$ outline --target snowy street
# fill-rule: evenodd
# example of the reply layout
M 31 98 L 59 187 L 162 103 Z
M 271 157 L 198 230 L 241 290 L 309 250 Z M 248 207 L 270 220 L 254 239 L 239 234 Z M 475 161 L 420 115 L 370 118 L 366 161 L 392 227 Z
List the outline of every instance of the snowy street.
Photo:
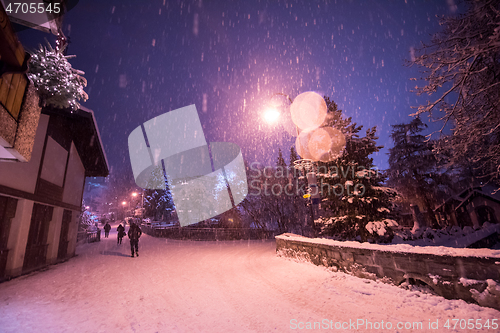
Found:
M 438 323 L 438 331 L 463 332 L 457 324 L 456 330 L 443 328 L 447 320 L 462 319 L 485 323 L 489 319 L 500 319 L 500 312 L 456 300 L 450 300 L 373 281 L 360 279 L 341 273 L 335 273 L 308 263 L 298 262 L 275 256 L 275 241 L 245 241 L 205 242 L 158 239 L 143 234 L 139 242 L 139 257 L 131 258 L 128 237 L 120 246 L 116 244 L 116 223 L 108 239 L 102 231 L 101 242 L 77 246 L 77 256 L 64 263 L 49 267 L 46 271 L 37 272 L 0 284 L 0 332 L 271 332 L 308 331 L 317 322 L 316 330 L 375 332 L 428 332 L 429 321 Z M 498 331 L 490 328 L 477 331 L 484 332 Z M 398 322 L 403 329 L 395 329 Z

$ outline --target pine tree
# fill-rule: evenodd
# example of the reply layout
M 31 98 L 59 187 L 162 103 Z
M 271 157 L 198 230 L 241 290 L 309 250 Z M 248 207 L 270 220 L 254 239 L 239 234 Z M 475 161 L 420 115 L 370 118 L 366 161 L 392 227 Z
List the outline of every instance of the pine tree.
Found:
M 278 168 L 282 168 L 282 170 L 286 170 L 287 168 L 287 166 L 282 153 L 281 149 L 279 147 L 279 150 L 276 165 Z
M 387 241 L 391 239 L 391 231 L 389 227 L 397 224 L 391 218 L 391 200 L 395 196 L 395 192 L 384 186 L 385 176 L 375 168 L 371 154 L 379 151 L 382 147 L 376 145 L 376 127 L 368 129 L 364 137 L 358 137 L 362 127 L 351 122 L 351 118 L 343 119 L 342 111 L 337 109 L 337 105 L 325 97 L 328 108 L 328 114 L 324 125 L 334 127 L 341 131 L 346 137 L 346 146 L 341 156 L 331 162 L 323 163 L 319 162 L 317 170 L 318 183 L 325 206 L 332 216 L 319 218 L 316 222 L 321 228 L 323 235 L 334 236 L 344 239 L 358 239 L 365 241 L 372 239 L 380 241 L 383 235 Z
M 388 184 L 396 189 L 409 203 L 418 203 L 427 210 L 429 219 L 428 225 L 434 227 L 438 226 L 438 222 L 433 212 L 434 206 L 438 201 L 439 193 L 439 188 L 444 188 L 449 184 L 445 173 L 440 170 L 439 163 L 433 150 L 434 142 L 427 140 L 421 133 L 427 126 L 418 118 L 414 118 L 410 123 L 393 125 L 391 136 L 394 142 L 394 147 L 390 149 L 389 157 Z
M 145 192 L 144 200 L 145 216 L 152 216 L 156 220 L 161 219 L 164 214 L 168 213 L 174 210 L 174 206 L 172 198 L 170 191 L 166 190 L 154 190 L 146 189 Z
M 165 189 L 146 189 L 144 195 L 144 200 L 145 216 L 152 216 L 156 220 L 161 218 L 165 213 L 169 213 L 175 209 L 175 208 L 171 192 L 170 191 L 168 183 L 163 173 L 163 168 L 155 168 L 151 171 L 151 175 L 148 179 L 148 187 L 154 188 L 158 188 L 157 185 L 163 183 L 165 184 Z
M 294 166 L 294 162 L 298 160 L 299 158 L 299 157 L 296 151 L 294 146 L 293 145 L 290 149 L 290 162 L 289 166 L 292 167 Z

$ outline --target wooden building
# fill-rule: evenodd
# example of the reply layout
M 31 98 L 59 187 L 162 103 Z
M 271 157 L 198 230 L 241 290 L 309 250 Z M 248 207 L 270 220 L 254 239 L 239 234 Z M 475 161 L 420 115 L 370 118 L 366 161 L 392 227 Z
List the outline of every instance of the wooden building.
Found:
M 79 216 L 81 208 L 85 177 L 108 176 L 108 166 L 93 112 L 83 107 L 72 113 L 67 111 L 41 107 L 37 91 L 26 75 L 30 56 L 25 51 L 13 30 L 4 7 L 0 3 L 0 281 L 14 277 L 69 258 L 74 255 L 75 251 Z M 32 14 L 28 20 L 22 17 L 12 18 L 23 24 L 59 35 L 62 16 L 56 18 L 50 17 L 41 18 L 46 24 L 28 24 L 29 19 L 33 19 Z
M 30 162 L 0 162 L 0 279 L 4 280 L 72 257 L 75 252 L 78 223 L 85 181 L 85 177 L 108 176 L 108 166 L 93 112 L 83 107 L 72 113 L 59 110 L 43 109 L 38 123 Z
M 435 213 L 439 217 L 441 225 L 454 225 L 462 227 L 469 226 L 475 229 L 480 228 L 485 222 L 496 223 L 500 223 L 500 191 L 496 192 L 496 187 L 490 185 L 482 186 L 479 185 L 469 188 L 456 195 L 449 198 L 435 209 Z

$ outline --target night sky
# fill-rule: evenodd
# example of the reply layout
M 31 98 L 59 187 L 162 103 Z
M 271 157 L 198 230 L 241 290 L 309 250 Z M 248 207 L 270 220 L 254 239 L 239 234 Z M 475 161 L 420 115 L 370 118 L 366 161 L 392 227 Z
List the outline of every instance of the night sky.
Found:
M 387 150 L 392 144 L 389 136 L 392 124 L 410 121 L 411 107 L 425 102 L 428 97 L 418 97 L 410 91 L 416 84 L 410 77 L 419 77 L 418 68 L 405 66 L 405 60 L 411 59 L 411 50 L 424 42 L 429 42 L 431 34 L 440 30 L 437 16 L 457 13 L 453 1 L 276 1 L 169 1 L 81 0 L 64 18 L 64 33 L 71 38 L 67 54 L 78 56 L 70 60 L 74 68 L 85 71 L 89 99 L 84 105 L 94 111 L 112 172 L 116 176 L 132 177 L 127 144 L 127 137 L 133 129 L 157 115 L 191 104 L 196 105 L 208 142 L 227 141 L 239 144 L 247 162 L 275 163 L 279 146 L 284 150 L 286 160 L 295 139 L 278 126 L 272 127 L 262 120 L 262 113 L 274 93 L 279 92 L 295 97 L 302 92 L 315 91 L 334 100 L 346 115 L 365 128 L 377 126 L 380 138 L 377 143 L 387 147 L 373 157 L 377 168 L 388 168 Z M 31 51 L 45 37 L 53 41 L 53 36 L 29 29 L 17 33 L 21 41 Z

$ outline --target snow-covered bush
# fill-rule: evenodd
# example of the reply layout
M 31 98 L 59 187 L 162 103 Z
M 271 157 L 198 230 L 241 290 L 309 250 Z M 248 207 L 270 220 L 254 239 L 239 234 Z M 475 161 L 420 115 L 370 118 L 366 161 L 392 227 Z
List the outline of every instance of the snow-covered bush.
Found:
M 378 243 L 389 243 L 393 240 L 394 235 L 393 231 L 391 227 L 396 227 L 398 226 L 397 222 L 391 219 L 385 219 L 381 221 L 376 221 L 368 222 L 365 228 L 370 234 L 372 239 Z
M 84 209 L 83 208 L 79 218 L 79 230 L 86 230 L 93 226 L 95 222 L 94 221 L 92 218 L 92 214 Z
M 397 230 L 394 234 L 394 238 L 391 243 L 410 243 L 414 245 L 425 246 L 430 245 L 449 246 L 456 247 L 467 246 L 468 243 L 478 241 L 483 237 L 488 236 L 483 231 L 488 232 L 488 229 L 495 228 L 496 225 L 485 222 L 481 228 L 476 230 L 469 226 L 462 227 L 463 229 L 457 226 L 449 226 L 443 229 L 421 228 L 416 232 L 412 232 L 409 230 Z M 470 235 L 476 232 L 476 236 L 471 238 Z

